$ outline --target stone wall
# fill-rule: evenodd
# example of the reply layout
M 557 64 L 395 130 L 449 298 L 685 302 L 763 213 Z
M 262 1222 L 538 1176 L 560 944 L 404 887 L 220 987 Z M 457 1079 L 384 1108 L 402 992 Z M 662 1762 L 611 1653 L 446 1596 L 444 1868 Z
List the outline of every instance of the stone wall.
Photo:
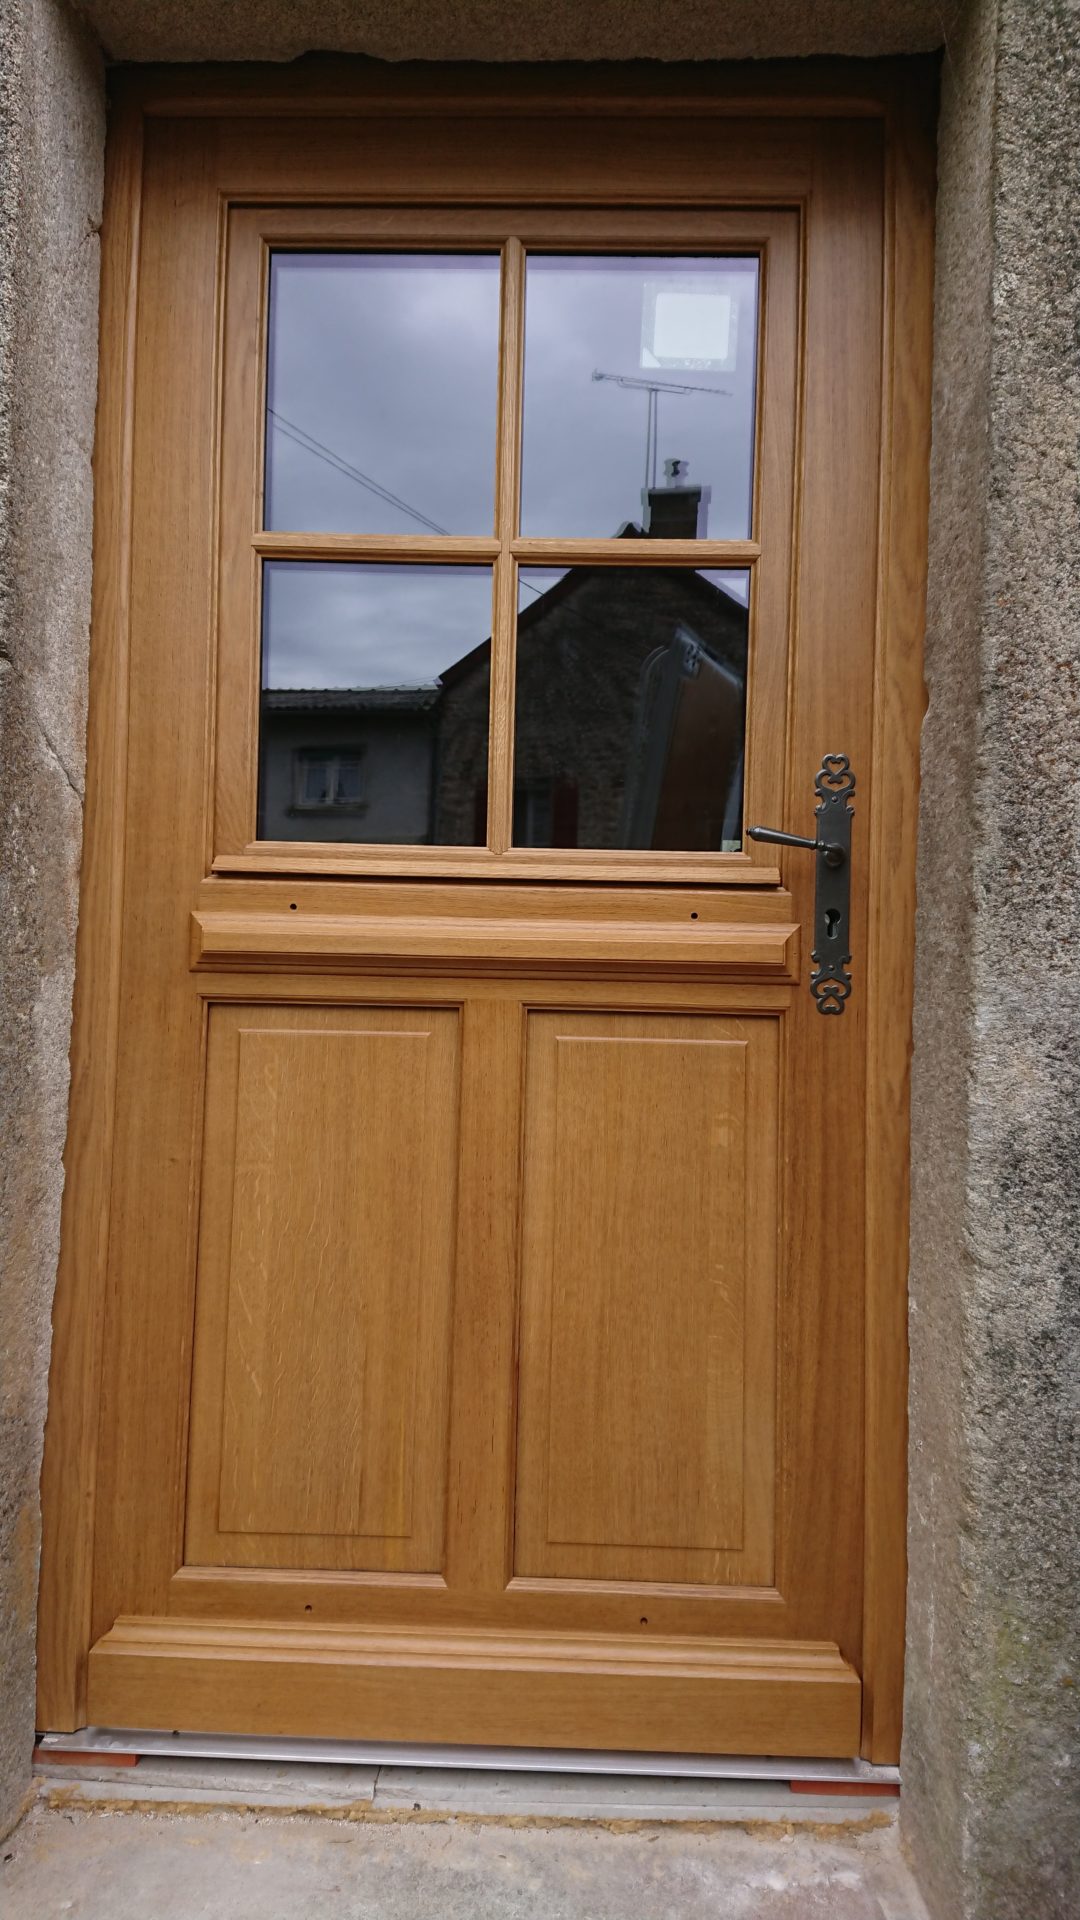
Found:
M 914 1110 L 909 1650 L 904 1820 L 919 1875 L 939 1920 L 1065 1920 L 1080 1912 L 1080 1146 L 1080 492 L 1080 0 L 975 0 L 945 62 L 941 139 L 927 718 L 924 730 Z
M 229 0 L 93 0 L 83 0 L 83 8 L 111 58 L 136 61 L 290 60 L 310 50 L 360 53 L 388 60 L 723 60 L 836 53 L 859 57 L 934 50 L 959 18 L 964 0 L 768 0 L 589 0 L 394 0 Z
M 67 1111 L 68 1054 L 82 813 L 92 505 L 91 456 L 95 396 L 104 95 L 101 59 L 85 28 L 56 0 L 15 0 L 0 12 L 0 893 L 0 1428 L 0 1832 L 15 1818 L 27 1786 L 33 1730 L 34 1641 L 39 1534 L 38 1495 Z
M 947 32 L 942 131 L 933 505 L 914 1098 L 911 1569 L 904 1829 L 936 1920 L 1062 1919 L 1078 1910 L 1080 1472 L 1078 1045 L 1080 521 L 1076 460 L 1080 410 L 1080 238 L 1077 234 L 1080 0 L 970 0 L 960 29 L 954 5 L 823 0 L 813 5 L 580 5 L 443 7 L 336 0 L 302 9 L 258 0 L 228 6 L 91 0 L 83 10 L 116 54 L 284 57 L 304 45 L 463 58 L 498 11 L 502 57 L 664 53 L 693 57 L 914 49 Z M 60 1196 L 82 777 L 103 94 L 99 55 L 61 0 L 0 0 L 0 1076 L 5 1178 L 0 1210 L 0 1830 L 25 1793 L 31 1736 L 38 1479 Z

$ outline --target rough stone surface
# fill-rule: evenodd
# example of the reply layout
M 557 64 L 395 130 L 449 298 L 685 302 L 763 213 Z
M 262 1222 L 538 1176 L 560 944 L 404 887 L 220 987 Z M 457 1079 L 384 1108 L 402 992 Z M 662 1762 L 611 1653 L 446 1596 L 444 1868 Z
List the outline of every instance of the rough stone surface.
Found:
M 1080 934 L 1080 501 L 1076 452 L 1080 433 L 1080 0 L 976 0 L 946 63 L 942 122 L 927 717 L 924 731 L 913 1165 L 911 1572 L 904 1824 L 931 1906 L 941 1920 L 1070 1919 L 1080 1911 L 1080 1279 L 1080 998 L 1077 957 Z
M 56 0 L 19 0 L 0 12 L 0 847 L 0 1126 L 0 1675 L 0 1831 L 17 1811 L 27 1786 L 33 1733 L 34 1635 L 39 1528 L 38 1493 L 67 1106 L 69 1034 L 82 812 L 91 532 L 91 453 L 95 391 L 103 107 L 101 60 L 84 26 Z
M 218 1920 L 290 1920 L 314 1914 L 327 1920 L 556 1920 L 769 1920 L 925 1920 L 925 1913 L 888 1830 L 857 1837 L 798 1832 L 778 1826 L 747 1830 L 649 1827 L 613 1833 L 601 1825 L 546 1828 L 412 1816 L 378 1821 L 360 1809 L 359 1820 L 251 1818 L 212 1813 L 185 1817 L 34 1812 L 8 1843 L 0 1860 L 0 1899 L 6 1920 L 34 1920 L 71 1911 L 81 1920 L 189 1920 L 211 1914 Z
M 1080 1084 L 1075 950 L 1079 928 L 1080 503 L 1075 462 L 1080 414 L 1080 237 L 1077 233 L 1080 0 L 970 0 L 964 21 L 936 0 L 794 0 L 768 9 L 751 0 L 559 0 L 511 12 L 501 0 L 435 7 L 427 0 L 332 0 L 302 8 L 266 0 L 211 7 L 206 0 L 93 0 L 83 10 L 115 57 L 287 58 L 316 46 L 400 58 L 710 57 L 916 50 L 947 39 L 941 173 L 928 715 L 925 737 L 914 1115 L 911 1587 L 904 1829 L 938 1920 L 1063 1919 L 1080 1911 L 1080 1650 L 1075 1588 L 1080 1555 L 1079 1172 L 1074 1131 Z M 81 800 L 102 105 L 98 56 L 59 0 L 0 0 L 0 799 L 4 873 L 0 909 L 0 1087 L 5 1153 L 0 1236 L 0 1829 L 26 1784 L 31 1726 L 37 1487 L 60 1192 Z M 835 1884 L 765 1886 L 761 1913 L 842 1913 L 852 1888 Z M 91 1826 L 102 1912 L 116 1914 L 119 1821 Z M 180 1855 L 155 1855 L 160 1914 L 177 1883 L 176 1859 L 203 1859 L 191 1823 Z M 448 1895 L 503 1885 L 475 1877 L 412 1883 L 449 1914 Z M 704 1879 L 715 1911 L 753 1913 Z M 44 1879 L 33 1912 L 49 1911 L 60 1882 Z M 640 1905 L 615 1883 L 619 1914 Z M 511 1880 L 537 1870 L 515 1853 Z
M 961 12 L 961 0 L 776 0 L 765 6 L 758 0 L 570 0 L 381 0 L 249 0 L 224 6 L 215 0 L 87 0 L 83 9 L 111 58 L 127 60 L 291 59 L 311 49 L 363 53 L 393 60 L 729 59 L 831 53 L 867 56 L 938 48 Z

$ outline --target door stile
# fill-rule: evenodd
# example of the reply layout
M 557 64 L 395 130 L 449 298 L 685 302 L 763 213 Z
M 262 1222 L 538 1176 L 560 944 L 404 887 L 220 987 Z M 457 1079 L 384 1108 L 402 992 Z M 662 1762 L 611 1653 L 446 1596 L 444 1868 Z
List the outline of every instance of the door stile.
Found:
M 141 884 L 126 887 L 121 990 L 126 1011 L 118 1051 L 105 1361 L 102 1386 L 98 1534 L 94 1573 L 94 1635 L 142 1593 L 164 1608 L 181 1535 L 176 1508 L 184 1478 L 183 1444 L 196 1218 L 192 1205 L 191 1153 L 198 1126 L 197 1094 L 203 1006 L 187 972 L 188 897 L 205 870 L 206 755 L 209 731 L 213 549 L 210 516 L 185 504 L 212 499 L 215 467 L 213 374 L 217 316 L 218 234 L 215 148 L 204 148 L 194 169 L 186 164 L 180 128 L 157 124 L 147 145 L 133 454 L 134 504 L 126 860 Z M 176 337 L 188 345 L 184 379 L 176 378 Z M 160 1173 L 148 1184 L 144 1154 L 152 1141 Z M 182 248 L 186 272 L 175 275 L 176 247 Z
M 37 1660 L 39 1725 L 69 1731 L 85 1722 L 104 1334 L 104 1281 L 109 1235 L 111 1163 L 116 1111 L 115 1073 L 120 1031 L 120 975 L 125 866 L 125 828 L 132 549 L 134 387 L 143 181 L 143 113 L 136 102 L 123 102 L 114 113 L 107 142 L 102 245 L 99 372 L 94 454 L 94 536 L 85 808 L 72 1028 L 71 1077 L 59 1264 L 53 1322 L 53 1360 L 42 1479 L 42 1538 Z
M 806 346 L 802 427 L 804 466 L 797 539 L 797 619 L 793 649 L 789 809 L 785 824 L 798 833 L 813 826 L 813 775 L 827 752 L 846 752 L 859 772 L 852 880 L 852 950 L 864 955 L 867 908 L 862 799 L 870 782 L 870 688 L 859 662 L 874 632 L 876 560 L 875 502 L 857 476 L 877 470 L 879 405 L 864 402 L 864 393 L 877 394 L 877 342 L 880 337 L 880 190 L 875 177 L 881 134 L 876 122 L 852 123 L 832 130 L 808 211 Z M 806 1388 L 798 1425 L 787 1434 L 795 1475 L 785 1488 L 787 1548 L 778 1581 L 782 1590 L 821 1594 L 832 1579 L 833 1628 L 844 1656 L 858 1666 L 861 1650 L 862 1473 L 864 1392 L 860 1366 L 846 1374 L 844 1356 L 862 1355 L 863 1143 L 858 1125 L 847 1136 L 843 1116 L 862 1112 L 866 994 L 855 990 L 841 1020 L 822 1019 L 805 990 L 793 1002 L 787 1042 L 801 1064 L 789 1092 L 800 1121 L 791 1127 L 781 1362 Z M 814 925 L 814 873 L 804 854 L 784 853 L 782 868 L 807 936 Z M 809 1274 L 818 1276 L 813 1313 L 803 1308 Z M 820 1631 L 822 1622 L 810 1614 L 805 1631 Z M 813 485 L 814 472 L 829 474 L 829 485 Z
M 926 93 L 898 92 L 890 102 L 887 126 L 881 492 L 873 753 L 876 776 L 867 826 L 871 873 L 867 962 L 868 1025 L 866 1235 L 866 1528 L 863 1648 L 863 1756 L 874 1762 L 893 1763 L 899 1755 L 902 1726 L 906 1572 L 906 1509 L 895 1491 L 905 1485 L 907 1453 L 907 1282 L 911 1021 L 914 992 L 915 883 L 919 780 L 919 732 L 926 697 L 923 676 L 933 333 L 934 125 L 937 88 Z

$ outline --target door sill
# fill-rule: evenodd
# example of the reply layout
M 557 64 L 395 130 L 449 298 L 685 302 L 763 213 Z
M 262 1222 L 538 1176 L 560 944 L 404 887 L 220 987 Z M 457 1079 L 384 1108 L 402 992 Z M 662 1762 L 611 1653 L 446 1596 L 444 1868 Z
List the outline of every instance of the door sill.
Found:
M 497 1773 L 603 1775 L 646 1778 L 823 1783 L 838 1787 L 864 1784 L 899 1785 L 900 1767 L 874 1764 L 859 1758 L 827 1759 L 798 1756 L 727 1755 L 487 1746 L 196 1732 L 94 1725 L 67 1733 L 41 1733 L 35 1753 L 42 1766 L 61 1754 L 90 1762 L 134 1756 L 149 1759 L 196 1759 L 225 1764 L 244 1761 L 297 1765 L 365 1766 Z
M 315 1740 L 346 1740 L 361 1726 L 370 1740 L 488 1747 L 772 1755 L 792 1751 L 817 1758 L 847 1759 L 859 1749 L 861 1686 L 857 1674 L 831 1643 L 576 1635 L 303 1627 L 124 1617 L 91 1649 L 87 1714 L 98 1724 L 138 1728 L 184 1727 L 194 1733 L 304 1736 Z

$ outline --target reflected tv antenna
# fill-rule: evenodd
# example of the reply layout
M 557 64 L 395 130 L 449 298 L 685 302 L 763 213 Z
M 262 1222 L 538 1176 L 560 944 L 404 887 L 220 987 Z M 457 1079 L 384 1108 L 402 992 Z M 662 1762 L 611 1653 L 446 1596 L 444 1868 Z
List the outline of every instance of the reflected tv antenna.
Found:
M 652 380 L 595 369 L 591 375 L 593 382 L 608 382 L 626 389 L 646 392 L 647 398 L 645 469 L 645 489 L 655 488 L 657 484 L 658 438 L 658 404 L 662 393 L 685 395 L 693 393 L 703 394 L 715 398 L 731 398 L 731 390 L 713 387 L 698 383 L 686 383 L 669 380 Z

